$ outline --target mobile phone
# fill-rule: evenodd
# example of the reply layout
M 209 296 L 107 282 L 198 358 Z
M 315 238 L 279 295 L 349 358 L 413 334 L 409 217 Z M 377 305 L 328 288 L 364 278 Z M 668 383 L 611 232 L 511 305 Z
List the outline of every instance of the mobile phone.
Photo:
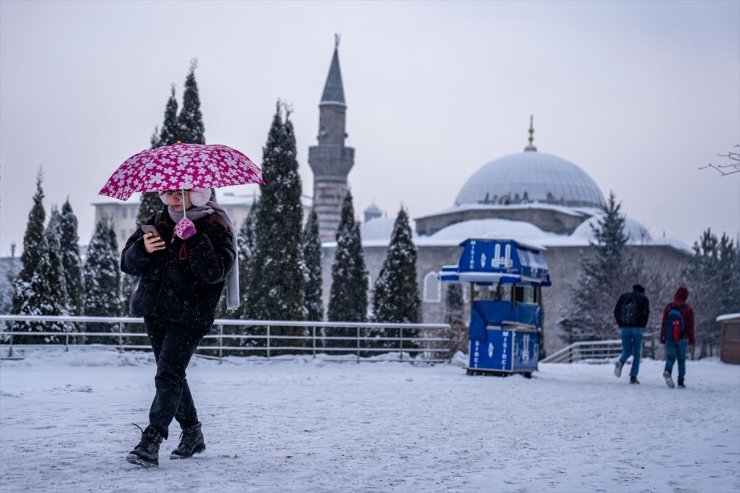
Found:
M 143 224 L 142 223 L 141 228 L 144 232 L 145 233 L 151 233 L 155 235 L 155 236 L 159 236 L 159 234 L 155 226 L 153 225 L 147 224 Z

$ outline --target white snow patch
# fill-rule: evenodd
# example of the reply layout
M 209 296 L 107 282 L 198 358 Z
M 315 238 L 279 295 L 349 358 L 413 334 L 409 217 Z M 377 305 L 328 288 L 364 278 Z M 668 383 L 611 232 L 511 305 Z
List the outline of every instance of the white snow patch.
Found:
M 308 358 L 228 358 L 223 362 L 195 357 L 187 373 L 209 449 L 193 460 L 169 461 L 168 454 L 177 445 L 178 427 L 173 421 L 169 439 L 162 444 L 159 468 L 143 470 L 123 460 L 141 436 L 131 421 L 145 425 L 153 392 L 154 365 L 150 354 L 74 349 L 26 350 L 24 361 L 0 361 L 0 489 L 4 493 L 32 491 L 79 492 L 103 491 L 282 492 L 488 492 L 632 492 L 735 492 L 740 490 L 740 365 L 727 365 L 716 360 L 687 362 L 687 389 L 668 389 L 662 380 L 662 361 L 643 360 L 639 386 L 613 376 L 611 365 L 542 364 L 532 379 L 468 376 L 460 366 L 467 358 L 456 354 L 455 363 L 432 366 L 384 361 L 369 363 L 319 361 Z

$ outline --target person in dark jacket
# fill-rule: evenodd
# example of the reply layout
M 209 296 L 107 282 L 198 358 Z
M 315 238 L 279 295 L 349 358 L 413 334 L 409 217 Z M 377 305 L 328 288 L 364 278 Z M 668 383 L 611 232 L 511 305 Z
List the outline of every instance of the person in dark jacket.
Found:
M 678 359 L 678 388 L 685 388 L 686 360 L 687 351 L 692 352 L 695 345 L 694 324 L 694 311 L 686 302 L 690 293 L 686 287 L 680 286 L 675 293 L 673 301 L 665 306 L 661 325 L 660 342 L 665 344 L 666 362 L 663 376 L 669 388 L 674 388 L 674 383 L 672 379 L 672 371 L 674 364 Z M 674 308 L 679 311 L 683 322 L 683 333 L 679 332 L 679 340 L 675 341 L 672 333 L 673 329 L 672 324 L 667 324 L 669 318 L 674 319 L 669 314 Z
M 127 455 L 127 461 L 142 466 L 158 465 L 159 446 L 168 436 L 168 428 L 174 417 L 182 429 L 180 445 L 172 452 L 171 458 L 186 458 L 206 450 L 201 427 L 186 376 L 186 368 L 199 343 L 211 328 L 224 284 L 228 282 L 227 303 L 232 309 L 238 302 L 238 279 L 233 290 L 237 258 L 235 230 L 227 214 L 216 203 L 208 201 L 211 191 L 203 189 L 163 191 L 159 196 L 168 207 L 149 218 L 128 240 L 122 252 L 121 267 L 123 272 L 140 277 L 132 292 L 129 309 L 134 316 L 143 316 L 145 327 L 156 359 L 155 394 L 149 413 L 149 424 L 142 432 L 141 442 Z
M 630 371 L 630 384 L 639 384 L 637 377 L 639 372 L 643 334 L 643 330 L 647 325 L 650 310 L 648 298 L 644 295 L 645 289 L 641 284 L 634 284 L 631 292 L 627 292 L 621 295 L 614 309 L 614 316 L 621 331 L 621 337 L 623 351 L 615 365 L 614 373 L 616 377 L 621 377 L 622 368 L 631 354 L 633 358 Z

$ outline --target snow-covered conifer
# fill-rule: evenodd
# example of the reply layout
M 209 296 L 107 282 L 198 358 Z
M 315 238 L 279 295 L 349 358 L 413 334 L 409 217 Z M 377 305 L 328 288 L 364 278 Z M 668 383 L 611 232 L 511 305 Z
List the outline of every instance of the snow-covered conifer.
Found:
M 53 206 L 45 232 L 49 263 L 49 271 L 46 277 L 50 292 L 55 303 L 58 307 L 56 311 L 61 314 L 69 314 L 69 302 L 63 263 L 63 254 L 61 246 L 62 226 L 62 221 L 61 214 L 56 206 Z
M 322 285 L 321 258 L 321 244 L 318 225 L 318 220 L 316 212 L 312 209 L 304 229 L 303 236 L 303 255 L 306 267 L 305 278 L 305 293 L 304 302 L 306 309 L 308 320 L 317 321 L 323 320 Z
M 163 124 L 159 132 L 155 127 L 155 132 L 151 139 L 150 145 L 152 149 L 173 144 L 180 140 L 178 136 L 179 128 L 178 117 L 177 113 L 178 105 L 175 95 L 175 88 L 173 84 L 165 107 Z M 137 225 L 141 225 L 153 214 L 162 209 L 163 205 L 157 192 L 145 192 L 141 194 L 141 200 L 137 215 Z
M 48 314 L 44 305 L 48 292 L 45 285 L 45 279 L 43 273 L 49 271 L 48 251 L 44 229 L 46 216 L 43 204 L 44 193 L 42 185 L 43 181 L 43 173 L 39 169 L 36 182 L 36 192 L 33 198 L 33 205 L 29 214 L 23 244 L 23 251 L 21 255 L 21 268 L 13 282 L 13 296 L 11 310 L 11 314 L 34 315 Z M 17 322 L 9 325 L 10 329 L 14 331 L 33 331 L 37 332 L 46 331 L 44 323 L 28 322 Z M 37 337 L 21 336 L 14 336 L 14 343 L 40 343 L 45 341 Z
M 618 337 L 618 327 L 614 324 L 613 308 L 620 294 L 631 289 L 631 285 L 639 281 L 642 268 L 640 260 L 632 255 L 627 246 L 629 238 L 625 230 L 625 217 L 620 211 L 621 205 L 616 202 L 615 194 L 611 192 L 603 215 L 598 221 L 596 226 L 591 225 L 595 240 L 591 242 L 594 252 L 593 256 L 585 257 L 582 262 L 582 272 L 579 284 L 571 291 L 573 311 L 558 322 L 563 332 L 563 339 L 570 343 L 585 340 L 600 340 Z
M 453 283 L 447 284 L 445 300 L 445 322 L 451 325 L 464 324 L 464 307 L 463 288 L 461 284 Z
M 349 190 L 344 199 L 336 236 L 337 244 L 334 260 L 332 266 L 332 281 L 327 317 L 331 321 L 362 322 L 367 321 L 368 296 L 368 274 L 365 264 L 361 241 L 359 226 L 355 221 L 352 195 Z M 326 335 L 336 337 L 354 337 L 357 331 L 352 328 L 335 328 L 326 330 Z M 337 347 L 353 347 L 355 343 L 349 340 L 344 341 L 331 341 L 326 344 Z
M 178 125 L 177 134 L 177 140 L 186 143 L 205 144 L 204 127 L 203 119 L 200 107 L 200 102 L 197 84 L 194 73 L 197 66 L 197 61 L 193 60 L 186 78 L 183 96 L 183 103 L 177 121 Z
M 395 222 L 386 256 L 379 275 L 374 287 L 373 306 L 373 319 L 377 322 L 408 323 L 418 323 L 420 303 L 418 292 L 416 265 L 417 252 L 413 239 L 407 213 L 402 207 Z
M 248 273 L 246 318 L 262 320 L 305 320 L 303 301 L 304 292 L 303 261 L 301 249 L 303 209 L 301 202 L 302 187 L 298 167 L 295 138 L 289 112 L 283 117 L 280 103 L 278 103 L 266 144 L 263 150 L 263 175 L 264 183 L 260 186 L 261 192 L 254 225 L 254 244 Z M 294 328 L 295 334 L 302 331 Z
M 682 283 L 689 289 L 688 303 L 693 307 L 695 315 L 695 332 L 701 358 L 715 355 L 714 350 L 720 345 L 720 325 L 715 319 L 722 314 L 740 312 L 740 271 L 738 267 L 738 250 L 734 242 L 725 234 L 720 238 L 708 228 L 693 246 L 694 256 L 691 258 Z
M 374 287 L 373 300 L 373 321 L 378 322 L 401 323 L 419 323 L 420 300 L 418 292 L 416 265 L 417 252 L 413 240 L 407 213 L 402 207 L 395 222 L 386 256 L 379 275 Z M 384 341 L 382 347 L 398 347 L 398 341 Z M 385 335 L 399 336 L 399 329 L 386 329 Z M 416 330 L 406 329 L 403 334 L 406 337 L 416 337 Z
M 96 223 L 96 228 L 88 247 L 83 273 L 84 277 L 85 295 L 83 299 L 83 310 L 85 315 L 92 316 L 106 316 L 113 317 L 119 315 L 121 306 L 119 257 L 115 234 L 108 220 L 103 218 Z M 102 323 L 87 323 L 85 332 L 116 332 L 117 328 L 115 325 Z M 113 339 L 92 336 L 87 338 L 87 343 L 109 342 Z
M 163 124 L 156 143 L 157 143 L 156 147 L 168 146 L 176 143 L 179 139 L 178 132 L 179 132 L 178 117 L 177 113 L 178 109 L 178 104 L 175 95 L 175 89 L 174 84 L 171 87 L 170 95 L 167 101 L 164 116 Z
M 80 256 L 78 229 L 78 220 L 72 209 L 68 197 L 61 209 L 60 226 L 60 245 L 62 256 L 62 262 L 63 270 L 67 292 L 69 309 L 72 314 L 81 314 L 83 289 L 82 286 L 82 264 Z

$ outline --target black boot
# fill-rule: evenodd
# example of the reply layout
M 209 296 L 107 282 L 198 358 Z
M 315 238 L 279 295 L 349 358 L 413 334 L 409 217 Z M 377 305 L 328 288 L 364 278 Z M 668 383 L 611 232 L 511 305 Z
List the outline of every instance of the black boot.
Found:
M 640 383 L 636 376 L 630 376 L 630 384 L 638 384 Z
M 146 467 L 153 466 L 158 466 L 159 447 L 163 439 L 162 435 L 151 425 L 142 431 L 142 437 L 140 442 L 129 454 L 126 459 L 130 463 Z
M 678 381 L 678 388 L 686 389 L 685 383 L 683 378 L 679 378 Z
M 203 435 L 201 429 L 202 425 L 200 422 L 190 427 L 183 429 L 180 438 L 180 442 L 177 448 L 172 451 L 170 458 L 173 459 L 183 459 L 192 457 L 194 454 L 203 452 L 206 448 Z

